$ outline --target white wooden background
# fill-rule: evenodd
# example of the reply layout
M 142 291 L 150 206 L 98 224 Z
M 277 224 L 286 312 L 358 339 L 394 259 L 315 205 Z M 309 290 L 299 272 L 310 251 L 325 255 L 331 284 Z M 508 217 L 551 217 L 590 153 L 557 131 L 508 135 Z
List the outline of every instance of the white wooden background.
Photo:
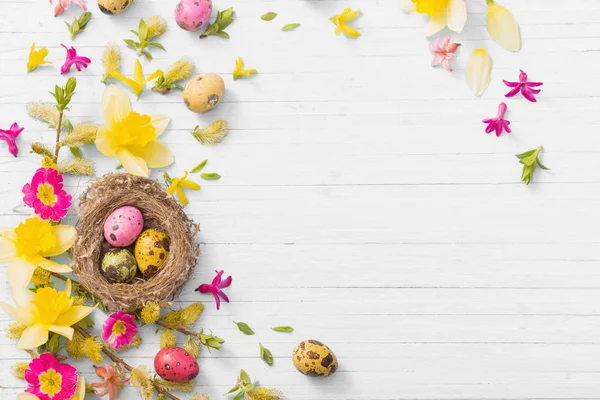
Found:
M 142 112 L 170 114 L 174 121 L 164 137 L 177 157 L 169 171 L 173 177 L 208 157 L 208 169 L 224 176 L 219 182 L 203 182 L 202 192 L 191 194 L 187 210 L 202 226 L 203 253 L 193 279 L 179 299 L 182 306 L 201 299 L 207 306 L 200 323 L 228 341 L 220 352 L 203 352 L 198 387 L 216 400 L 231 386 L 240 367 L 266 385 L 280 388 L 291 399 L 323 400 L 438 399 L 600 399 L 600 252 L 598 244 L 600 141 L 599 129 L 600 4 L 597 0 L 545 1 L 503 0 L 521 25 L 523 50 L 515 55 L 500 49 L 486 34 L 484 0 L 469 0 L 469 20 L 463 34 L 451 36 L 462 43 L 453 73 L 428 67 L 431 60 L 424 34 L 426 18 L 402 14 L 395 0 L 215 0 L 215 10 L 234 6 L 237 20 L 229 27 L 230 41 L 214 37 L 202 40 L 177 28 L 172 15 L 176 0 L 138 0 L 125 14 L 108 18 L 88 0 L 95 17 L 75 43 L 79 52 L 94 59 L 89 69 L 77 74 L 78 90 L 71 107 L 72 120 L 103 122 L 99 101 L 102 93 L 100 56 L 105 43 L 130 37 L 140 18 L 159 14 L 168 18 L 170 31 L 160 39 L 168 52 L 154 51 L 155 61 L 143 62 L 146 74 L 169 65 L 183 55 L 195 59 L 198 71 L 224 75 L 227 89 L 225 99 L 215 111 L 201 116 L 188 112 L 176 91 L 165 97 L 147 90 L 133 108 Z M 0 225 L 15 225 L 25 217 L 10 210 L 21 201 L 20 189 L 38 166 L 39 158 L 28 154 L 28 143 L 39 139 L 53 141 L 53 133 L 25 116 L 26 102 L 49 99 L 46 91 L 66 79 L 58 73 L 66 52 L 58 44 L 71 44 L 64 22 L 81 12 L 74 6 L 56 20 L 46 0 L 0 0 L 0 126 L 6 128 L 16 120 L 26 128 L 19 140 L 21 152 L 15 160 L 0 142 Z M 533 79 L 546 82 L 536 105 L 518 97 L 507 100 L 514 133 L 497 138 L 484 133 L 483 118 L 494 116 L 506 90 L 501 79 L 515 80 L 521 68 Z M 326 342 L 338 356 L 340 367 L 336 375 L 326 380 L 306 378 L 294 370 L 290 355 L 297 341 L 311 338 Z M 473 98 L 464 81 L 464 64 L 475 47 L 486 47 L 494 60 L 493 81 L 481 99 Z M 232 302 L 216 312 L 211 296 L 192 291 L 200 283 L 210 281 L 216 268 L 234 276 L 229 292 Z M 196 124 L 205 125 L 222 118 L 230 121 L 230 136 L 217 147 L 203 147 L 188 134 Z M 541 159 L 552 171 L 538 171 L 530 187 L 519 182 L 521 169 L 514 155 L 542 144 L 545 149 Z M 357 41 L 335 36 L 329 17 L 347 7 L 360 8 L 364 14 L 354 23 L 363 34 Z M 126 354 L 129 363 L 151 365 L 159 340 L 150 330 L 143 330 L 144 347 Z M 48 47 L 53 65 L 25 75 L 27 53 L 32 42 Z M 0 354 L 2 370 L 27 357 L 1 336 Z M 5 373 L 0 375 L 0 397 L 12 400 L 25 384 Z M 261 73 L 249 79 L 233 82 L 231 74 L 237 56 Z M 95 160 L 99 175 L 115 170 L 116 161 L 104 158 L 92 148 L 84 153 Z M 275 365 L 270 368 L 259 359 L 259 340 L 274 353 Z M 133 73 L 134 52 L 123 47 L 125 75 Z M 258 334 L 244 337 L 231 320 L 248 322 Z M 70 178 L 67 182 L 70 193 L 80 193 L 88 180 Z M 293 325 L 293 335 L 270 332 L 274 325 Z M 9 301 L 6 275 L 1 275 L 1 300 Z M 273 22 L 264 22 L 258 17 L 269 10 L 280 14 Z M 303 24 L 296 31 L 282 32 L 280 28 L 291 21 Z M 88 362 L 77 365 L 87 378 L 95 377 Z M 130 388 L 120 398 L 138 398 Z M 0 329 L 10 324 L 6 316 L 1 315 Z

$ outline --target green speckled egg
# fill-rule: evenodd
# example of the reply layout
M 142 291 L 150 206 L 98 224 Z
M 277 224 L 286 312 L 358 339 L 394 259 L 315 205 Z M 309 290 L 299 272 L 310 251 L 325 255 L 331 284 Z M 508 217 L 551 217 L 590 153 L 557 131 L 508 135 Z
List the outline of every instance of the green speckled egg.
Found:
M 137 264 L 134 256 L 127 249 L 116 249 L 116 248 L 108 251 L 103 258 L 101 268 L 102 274 L 109 283 L 130 283 L 134 278 L 137 272 Z
M 161 270 L 165 263 L 169 252 L 169 237 L 164 233 L 151 229 L 146 229 L 138 238 L 135 245 L 135 257 L 138 267 L 143 275 L 148 278 L 149 278 L 155 275 Z

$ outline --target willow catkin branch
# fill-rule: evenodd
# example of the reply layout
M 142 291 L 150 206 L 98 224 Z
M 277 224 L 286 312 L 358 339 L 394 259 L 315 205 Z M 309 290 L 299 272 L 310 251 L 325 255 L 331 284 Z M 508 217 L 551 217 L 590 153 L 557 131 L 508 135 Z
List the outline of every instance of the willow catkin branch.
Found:
M 94 173 L 94 166 L 92 162 L 88 160 L 80 158 L 71 159 L 62 161 L 58 164 L 59 173 L 64 174 L 69 174 L 79 176 L 92 176 Z
M 59 146 L 78 147 L 93 143 L 96 139 L 97 129 L 98 131 L 98 126 L 90 122 L 83 122 L 76 125 L 71 133 L 59 142 Z

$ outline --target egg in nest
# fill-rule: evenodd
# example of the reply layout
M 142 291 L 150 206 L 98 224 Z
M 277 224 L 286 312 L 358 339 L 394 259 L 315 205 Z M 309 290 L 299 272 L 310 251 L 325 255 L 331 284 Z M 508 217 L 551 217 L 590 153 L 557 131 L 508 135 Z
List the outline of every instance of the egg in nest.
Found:
M 139 270 L 147 278 L 153 277 L 163 268 L 169 253 L 170 240 L 166 234 L 153 229 L 147 229 L 139 236 L 136 242 L 134 251 Z

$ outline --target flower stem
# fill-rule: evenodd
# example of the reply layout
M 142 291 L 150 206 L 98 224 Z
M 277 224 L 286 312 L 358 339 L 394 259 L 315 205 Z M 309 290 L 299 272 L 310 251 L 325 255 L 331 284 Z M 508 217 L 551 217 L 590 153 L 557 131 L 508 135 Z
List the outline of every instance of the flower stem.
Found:
M 62 124 L 64 111 L 63 113 L 62 109 L 59 113 L 59 118 L 57 126 L 55 150 L 54 159 L 54 163 L 58 163 L 58 158 L 60 147 L 59 145 L 61 132 L 62 130 Z
M 173 329 L 186 335 L 188 335 L 198 337 L 198 333 L 196 332 L 189 331 L 189 330 L 182 326 L 172 326 L 163 322 L 159 320 L 158 320 L 154 323 L 166 329 Z
M 100 350 L 110 359 L 115 363 L 119 364 L 123 364 L 123 365 L 130 373 L 134 368 L 128 364 L 122 359 L 104 347 Z M 168 398 L 172 400 L 180 400 L 179 398 L 174 396 L 168 391 L 158 386 L 153 383 L 154 389 L 159 393 Z M 86 338 L 92 337 L 89 333 L 82 328 L 75 325 L 73 328 L 81 335 Z

